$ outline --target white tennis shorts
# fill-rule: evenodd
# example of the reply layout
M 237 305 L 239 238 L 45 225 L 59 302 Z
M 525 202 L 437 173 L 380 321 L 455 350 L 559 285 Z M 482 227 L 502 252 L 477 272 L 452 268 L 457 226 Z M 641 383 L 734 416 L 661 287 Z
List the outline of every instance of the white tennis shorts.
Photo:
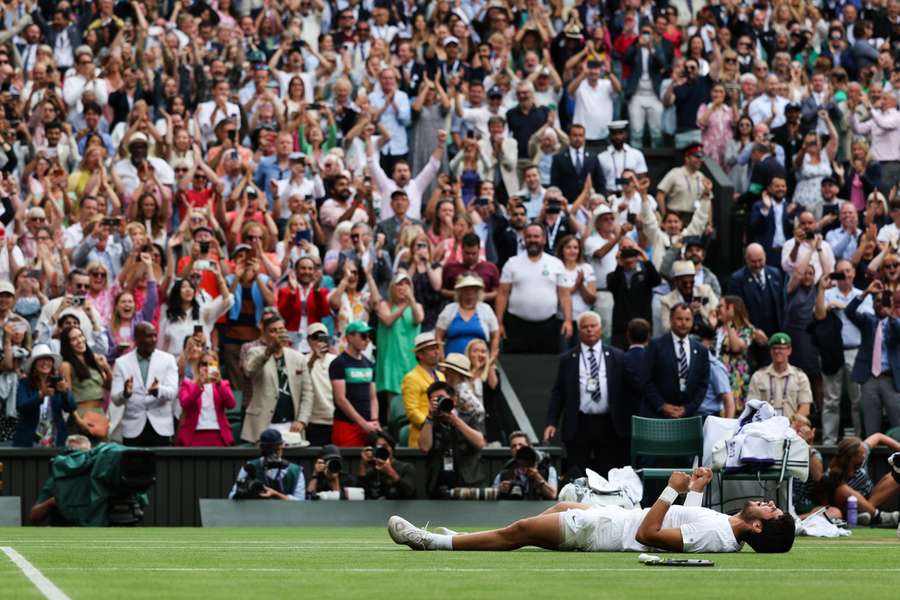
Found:
M 607 514 L 601 509 L 570 509 L 560 514 L 560 523 L 563 533 L 563 542 L 559 549 L 589 552 L 610 551 L 622 551 L 624 545 L 623 538 L 625 525 L 624 520 L 614 518 Z

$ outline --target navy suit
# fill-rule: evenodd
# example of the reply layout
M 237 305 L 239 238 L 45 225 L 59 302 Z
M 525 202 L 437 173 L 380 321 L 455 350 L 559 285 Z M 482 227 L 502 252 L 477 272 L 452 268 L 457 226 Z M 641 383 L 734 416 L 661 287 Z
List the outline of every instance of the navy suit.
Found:
M 623 63 L 631 68 L 630 74 L 624 85 L 624 93 L 626 100 L 632 97 L 637 90 L 643 69 L 642 46 L 636 41 L 629 47 L 624 56 Z M 665 51 L 661 45 L 649 47 L 648 65 L 649 75 L 654 92 L 659 97 L 663 73 L 669 64 Z
M 853 299 L 845 309 L 845 314 L 849 320 L 857 326 L 861 333 L 861 344 L 850 376 L 855 383 L 862 384 L 873 377 L 871 370 L 874 343 L 876 328 L 880 320 L 876 315 L 868 313 L 862 313 L 857 310 L 862 301 L 861 295 Z M 892 317 L 889 322 L 886 337 L 886 341 L 888 348 L 888 359 L 895 391 L 900 392 L 900 318 Z
M 621 350 L 606 344 L 602 345 L 602 358 L 605 362 L 607 388 L 605 397 L 608 407 L 608 413 L 597 415 L 590 415 L 580 412 L 580 401 L 581 393 L 579 373 L 582 363 L 587 368 L 587 357 L 582 358 L 581 343 L 577 346 L 561 355 L 548 409 L 546 424 L 556 426 L 562 417 L 562 439 L 566 448 L 569 474 L 582 475 L 584 468 L 591 468 L 605 477 L 609 469 L 622 466 L 627 463 L 631 416 L 636 413 L 636 406 L 632 401 L 631 395 L 626 393 L 625 358 Z
M 657 418 L 666 418 L 660 411 L 663 404 L 670 404 L 685 407 L 686 417 L 695 415 L 701 404 L 707 391 L 710 375 L 709 353 L 701 343 L 691 338 L 689 342 L 690 359 L 685 391 L 680 391 L 678 362 L 672 334 L 668 333 L 652 339 L 645 353 L 643 377 L 643 412 L 645 416 Z
M 783 279 L 781 270 L 767 265 L 764 269 L 765 283 L 765 289 L 760 288 L 753 278 L 751 271 L 746 266 L 739 269 L 732 274 L 728 284 L 727 293 L 741 297 L 744 302 L 749 314 L 750 322 L 770 336 L 779 331 L 783 322 L 785 302 Z
M 764 205 L 762 200 L 755 201 L 752 207 L 748 224 L 749 236 L 749 241 L 761 244 L 766 250 L 767 264 L 773 267 L 780 268 L 781 260 L 781 247 L 775 248 L 773 244 L 776 230 L 776 226 L 780 226 L 785 242 L 793 238 L 794 233 L 793 218 L 803 211 L 803 206 L 797 205 L 792 215 L 788 214 L 787 208 L 789 201 L 785 197 L 781 222 L 776 224 L 774 207 L 770 207 L 768 214 L 764 215 L 762 211 Z
M 851 375 L 853 381 L 862 385 L 860 403 L 861 401 L 863 427 L 865 436 L 882 431 L 882 413 L 886 411 L 890 428 L 900 426 L 900 318 L 891 317 L 883 338 L 887 349 L 888 370 L 876 378 L 872 373 L 873 353 L 875 345 L 875 334 L 882 321 L 876 315 L 858 312 L 859 307 L 863 299 L 862 294 L 853 299 L 844 310 L 847 318 L 858 327 L 861 333 L 861 344 L 854 363 Z
M 596 193 L 605 193 L 606 186 L 603 173 L 598 161 L 596 153 L 583 148 L 583 158 L 582 171 L 578 173 L 573 162 L 569 147 L 553 156 L 551 164 L 551 186 L 559 187 L 563 195 L 571 205 L 582 191 L 588 173 L 592 178 L 592 185 Z

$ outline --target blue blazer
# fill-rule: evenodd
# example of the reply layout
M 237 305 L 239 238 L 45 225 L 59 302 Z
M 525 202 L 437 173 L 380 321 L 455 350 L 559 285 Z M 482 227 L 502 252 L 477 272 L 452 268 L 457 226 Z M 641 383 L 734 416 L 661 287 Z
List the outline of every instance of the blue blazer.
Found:
M 16 404 L 19 416 L 14 435 L 13 445 L 17 447 L 32 447 L 40 418 L 40 410 L 43 399 L 39 390 L 34 389 L 28 378 L 20 378 L 17 391 Z M 62 415 L 62 411 L 73 412 L 77 409 L 71 390 L 65 393 L 55 392 L 51 398 L 52 416 L 56 432 L 55 447 L 63 447 L 68 434 L 67 427 Z
M 853 299 L 845 309 L 845 316 L 859 328 L 861 333 L 861 344 L 850 376 L 855 383 L 862 384 L 872 378 L 871 369 L 876 328 L 880 320 L 876 315 L 868 313 L 862 313 L 857 310 L 864 299 L 862 295 Z M 888 348 L 888 361 L 891 371 L 895 391 L 900 392 L 900 318 L 890 317 L 886 341 Z
M 777 268 L 765 266 L 766 287 L 764 291 L 754 282 L 750 271 L 747 267 L 743 267 L 732 274 L 728 284 L 728 294 L 738 296 L 742 298 L 747 308 L 751 322 L 765 331 L 767 335 L 771 335 L 780 330 L 784 316 L 784 309 L 786 301 L 782 273 Z
M 581 344 L 560 356 L 556 380 L 553 387 L 547 415 L 546 424 L 557 426 L 562 416 L 562 438 L 564 442 L 571 442 L 575 439 L 580 406 L 580 395 L 579 372 L 581 357 Z M 636 413 L 636 405 L 630 396 L 625 393 L 624 356 L 622 351 L 608 344 L 602 344 L 602 351 L 605 362 L 607 381 L 607 398 L 610 415 L 617 433 L 625 439 L 629 436 L 631 416 Z
M 751 241 L 759 243 L 766 249 L 772 249 L 776 228 L 774 209 L 770 209 L 767 215 L 762 214 L 763 204 L 762 200 L 758 200 L 752 205 L 748 228 Z M 788 198 L 784 198 L 785 208 L 782 212 L 781 226 L 785 241 L 789 240 L 794 236 L 793 217 L 787 214 Z M 794 212 L 794 216 L 798 216 L 804 208 L 798 204 Z
M 660 410 L 663 404 L 670 404 L 684 406 L 686 410 L 686 416 L 693 416 L 699 408 L 706 394 L 710 376 L 709 352 L 699 341 L 691 338 L 689 342 L 690 362 L 685 392 L 680 391 L 678 372 L 678 363 L 671 334 L 667 333 L 652 339 L 645 353 L 643 376 L 643 414 L 649 417 L 664 418 Z

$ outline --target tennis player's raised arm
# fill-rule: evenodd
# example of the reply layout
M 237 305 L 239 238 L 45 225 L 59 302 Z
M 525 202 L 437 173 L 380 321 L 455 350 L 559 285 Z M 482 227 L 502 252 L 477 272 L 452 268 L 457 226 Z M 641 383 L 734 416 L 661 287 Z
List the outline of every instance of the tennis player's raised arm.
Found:
M 675 472 L 670 476 L 667 487 L 653 505 L 642 521 L 636 533 L 636 542 L 655 549 L 676 552 L 683 552 L 683 540 L 681 530 L 677 528 L 662 528 L 664 518 L 672 504 L 679 494 L 687 492 L 689 488 L 691 477 L 685 473 Z

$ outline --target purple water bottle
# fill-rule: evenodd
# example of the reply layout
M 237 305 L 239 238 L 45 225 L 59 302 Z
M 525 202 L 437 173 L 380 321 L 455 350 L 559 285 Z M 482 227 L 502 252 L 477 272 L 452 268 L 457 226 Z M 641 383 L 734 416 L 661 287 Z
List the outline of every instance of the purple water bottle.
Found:
M 847 499 L 847 506 L 846 504 L 847 512 L 847 521 L 849 526 L 854 528 L 857 524 L 858 518 L 858 502 L 856 497 L 851 495 Z

